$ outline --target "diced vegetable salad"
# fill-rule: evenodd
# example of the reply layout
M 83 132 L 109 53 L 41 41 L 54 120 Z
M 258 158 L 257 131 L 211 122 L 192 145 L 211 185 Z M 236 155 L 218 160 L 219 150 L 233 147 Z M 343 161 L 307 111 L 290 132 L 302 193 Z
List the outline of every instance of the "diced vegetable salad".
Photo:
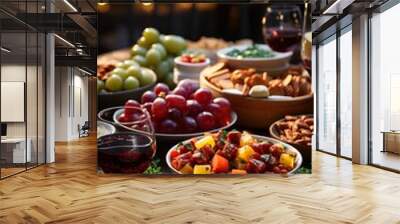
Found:
M 295 168 L 296 154 L 286 149 L 284 145 L 279 143 L 273 143 L 266 141 L 259 141 L 247 132 L 231 131 L 229 132 L 221 131 L 213 134 L 207 134 L 203 137 L 199 139 L 193 139 L 180 144 L 170 153 L 170 157 L 171 165 L 178 171 L 183 174 L 208 174 L 223 173 L 236 174 L 259 173 L 267 173 L 269 172 L 286 174 Z

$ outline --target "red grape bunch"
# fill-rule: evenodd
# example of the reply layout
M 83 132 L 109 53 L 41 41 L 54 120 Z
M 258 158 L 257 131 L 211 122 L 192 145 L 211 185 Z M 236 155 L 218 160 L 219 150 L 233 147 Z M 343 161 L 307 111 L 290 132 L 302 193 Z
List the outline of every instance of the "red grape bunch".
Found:
M 170 90 L 167 84 L 159 83 L 154 87 L 153 91 L 146 91 L 141 98 L 141 106 L 150 113 L 155 130 L 159 133 L 191 133 L 210 130 L 224 126 L 231 122 L 231 106 L 229 101 L 222 97 L 214 98 L 210 90 L 204 88 L 200 88 L 197 82 L 190 80 L 181 80 L 175 89 Z M 127 119 L 135 120 L 135 118 L 125 111 L 124 116 L 119 118 L 121 121 Z M 129 101 L 132 105 L 132 100 Z

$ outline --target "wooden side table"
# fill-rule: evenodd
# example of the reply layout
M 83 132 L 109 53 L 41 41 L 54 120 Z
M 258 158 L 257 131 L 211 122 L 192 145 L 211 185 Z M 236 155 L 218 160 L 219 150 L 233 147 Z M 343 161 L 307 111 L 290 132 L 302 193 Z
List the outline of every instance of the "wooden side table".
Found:
M 400 131 L 384 131 L 380 132 L 383 134 L 383 148 L 382 152 L 389 152 L 393 153 L 400 154 Z

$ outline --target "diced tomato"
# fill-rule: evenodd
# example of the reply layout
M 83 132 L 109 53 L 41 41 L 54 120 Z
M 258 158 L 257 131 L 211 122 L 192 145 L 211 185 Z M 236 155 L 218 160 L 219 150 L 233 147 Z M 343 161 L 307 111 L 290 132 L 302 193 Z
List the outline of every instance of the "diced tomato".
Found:
M 270 154 L 271 152 L 270 147 L 271 149 L 272 144 L 271 144 L 267 142 L 262 142 L 260 143 L 262 147 L 262 153 L 260 154 Z
M 183 54 L 180 58 L 180 59 L 182 62 L 191 63 L 200 63 L 205 62 L 206 58 L 205 55 L 201 54 L 193 54 L 187 55 L 189 54 Z
M 192 159 L 195 164 L 207 164 L 208 162 L 208 160 L 203 151 L 198 150 L 193 153 Z
M 258 153 L 256 152 L 250 157 L 253 159 L 262 160 L 261 157 L 262 156 Z
M 263 161 L 255 159 L 250 159 L 247 164 L 246 170 L 250 173 L 264 173 L 266 170 L 266 165 Z
M 273 145 L 270 148 L 271 154 L 278 159 L 280 158 L 280 156 L 284 150 L 283 145 L 278 143 Z
M 278 166 L 274 166 L 272 170 L 274 173 L 280 173 L 281 172 Z
M 240 143 L 241 136 L 241 132 L 237 131 L 231 131 L 227 134 L 227 138 L 228 142 L 233 143 L 231 144 L 239 145 Z
M 188 55 L 183 55 L 182 54 L 181 59 L 182 62 L 191 63 L 191 57 Z
M 229 171 L 229 161 L 225 158 L 217 154 L 215 154 L 212 161 L 212 171 L 215 173 L 225 173 Z
M 174 168 L 178 170 L 180 169 L 178 168 L 180 168 L 177 160 L 175 159 L 176 160 L 172 160 L 171 164 L 173 167 Z
M 179 153 L 179 154 L 183 154 L 188 152 L 190 150 L 186 149 L 188 148 L 183 145 L 180 145 L 177 150 Z
M 177 150 L 173 150 L 171 153 L 171 155 L 170 155 L 172 160 L 176 158 L 176 157 L 180 155 L 178 151 Z
M 282 169 L 280 169 L 280 173 L 285 174 L 289 171 L 288 170 L 284 168 Z
M 251 145 L 255 151 L 259 152 L 261 154 L 270 154 L 270 147 L 273 145 L 267 142 L 263 142 L 257 143 L 259 142 L 255 142 L 251 144 Z
M 261 144 L 256 142 L 255 142 L 251 144 L 251 146 L 254 150 L 256 152 L 260 154 L 263 154 L 263 148 Z
M 227 143 L 223 149 L 221 150 L 220 150 L 219 154 L 228 159 L 231 160 L 235 158 L 237 156 L 238 148 L 237 146 L 233 144 Z
M 192 157 L 192 153 L 191 152 L 188 152 L 181 154 L 175 158 L 179 160 L 180 159 L 191 159 Z
M 205 156 L 207 161 L 208 162 L 214 155 L 214 151 L 210 146 L 206 145 L 207 146 L 204 146 L 201 150 Z

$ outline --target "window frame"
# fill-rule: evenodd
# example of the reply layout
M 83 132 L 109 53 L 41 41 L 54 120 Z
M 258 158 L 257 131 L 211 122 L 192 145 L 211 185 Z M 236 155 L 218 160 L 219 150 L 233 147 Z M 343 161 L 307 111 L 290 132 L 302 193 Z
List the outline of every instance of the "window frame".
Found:
M 336 27 L 336 32 L 330 35 L 323 39 L 319 40 L 316 44 L 316 61 L 315 59 L 316 67 L 316 89 L 315 93 L 316 101 L 316 134 L 315 132 L 316 138 L 315 137 L 316 144 L 316 151 L 322 152 L 331 155 L 348 160 L 352 161 L 352 158 L 342 155 L 341 150 L 341 128 L 340 105 L 341 101 L 340 92 L 341 70 L 340 63 L 340 40 L 341 36 L 348 32 L 352 32 L 352 21 L 343 27 Z M 319 64 L 319 53 L 318 49 L 322 43 L 330 42 L 331 41 L 336 41 L 336 93 L 336 140 L 336 149 L 335 153 L 330 152 L 326 150 L 320 148 L 319 139 L 319 121 L 318 116 L 320 109 L 318 104 L 318 100 L 320 92 L 319 87 L 319 76 L 318 74 L 320 65 Z
M 3 175 L 1 165 L 0 168 L 0 180 L 2 180 L 38 167 L 47 163 L 47 87 L 47 32 L 39 30 L 20 20 L 11 13 L 1 7 L 3 6 L 0 3 L 0 10 L 10 16 L 10 18 L 23 24 L 23 30 L 15 31 L 25 35 L 25 59 L 25 71 L 24 104 L 24 126 L 25 132 L 24 136 L 25 144 L 25 164 L 24 169 L 8 175 Z M 28 33 L 36 35 L 36 60 L 34 61 L 36 68 L 35 74 L 36 76 L 36 116 L 36 136 L 32 137 L 36 139 L 37 143 L 36 148 L 36 159 L 35 163 L 28 166 L 27 158 L 28 138 L 28 120 L 27 95 L 28 73 Z M 41 95 L 45 97 L 42 100 L 43 105 L 41 105 L 44 113 L 43 117 L 40 117 L 39 112 L 39 80 L 38 82 L 39 71 L 38 67 L 41 65 L 42 67 L 41 73 L 44 91 Z M 43 139 L 42 152 L 45 152 L 42 156 L 43 162 L 39 162 L 39 120 L 43 121 Z M 39 0 L 35 0 L 30 3 L 36 3 L 36 13 L 39 13 Z M 1 45 L 1 40 L 2 34 L 11 32 L 0 29 L 0 47 Z M 3 65 L 2 55 L 0 52 L 0 69 Z M 27 5 L 28 1 L 20 1 L 25 3 L 25 13 L 27 13 Z M 39 63 L 39 53 L 42 53 L 41 58 L 42 64 Z M 41 41 L 42 47 L 39 52 L 39 41 Z M 0 159 L 2 148 L 0 143 L 0 145 Z M 1 80 L 1 68 L 0 70 L 0 82 Z M 47 8 L 46 6 L 45 12 L 47 12 Z M 40 35 L 42 38 L 38 39 Z M 2 123 L 0 118 L 0 124 Z M 1 104 L 0 109 L 1 111 Z

